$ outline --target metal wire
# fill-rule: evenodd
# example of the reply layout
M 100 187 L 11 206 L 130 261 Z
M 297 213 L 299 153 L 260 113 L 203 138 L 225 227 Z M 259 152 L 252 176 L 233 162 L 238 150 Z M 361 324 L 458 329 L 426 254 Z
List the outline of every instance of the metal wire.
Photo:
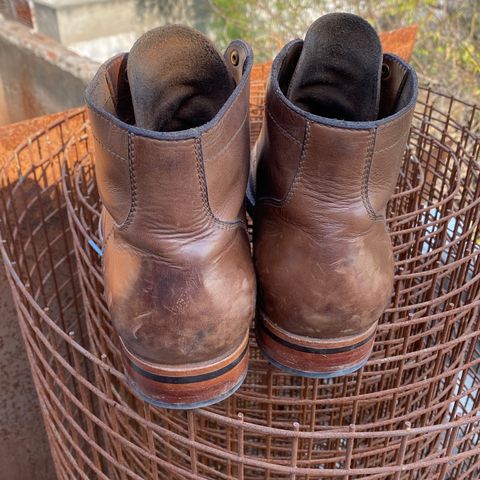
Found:
M 94 178 L 94 154 L 85 110 L 72 111 L 19 146 L 2 169 L 1 253 L 7 269 L 58 476 L 62 479 L 326 479 L 478 479 L 480 475 L 479 309 L 480 301 L 479 162 L 480 140 L 472 130 L 478 119 L 478 108 L 424 88 L 419 100 L 395 195 L 389 205 L 388 220 L 396 261 L 395 286 L 390 305 L 381 320 L 372 357 L 362 370 L 343 378 L 325 380 L 297 378 L 274 369 L 262 358 L 252 336 L 249 372 L 243 387 L 232 397 L 212 407 L 187 412 L 153 408 L 134 396 L 125 381 L 117 342 L 104 300 L 97 228 L 100 205 Z M 263 69 L 252 80 L 251 132 L 255 138 L 262 120 L 265 79 L 269 68 Z

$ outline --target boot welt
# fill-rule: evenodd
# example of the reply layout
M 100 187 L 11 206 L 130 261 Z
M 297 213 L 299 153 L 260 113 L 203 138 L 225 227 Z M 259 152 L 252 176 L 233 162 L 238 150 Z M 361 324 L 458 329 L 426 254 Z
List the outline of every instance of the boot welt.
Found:
M 269 362 L 285 372 L 304 377 L 315 378 L 332 378 L 350 374 L 361 368 L 367 361 L 372 351 L 378 321 L 364 332 L 358 335 L 347 337 L 331 339 L 321 339 L 301 336 L 290 333 L 280 328 L 267 319 L 260 312 L 256 321 L 256 336 L 259 347 Z
M 209 363 L 205 362 L 172 367 L 144 361 L 130 352 L 122 342 L 122 348 L 123 360 L 128 383 L 136 395 L 156 407 L 178 409 L 188 409 L 204 407 L 218 402 L 232 395 L 241 385 L 246 377 L 249 357 L 248 344 L 248 334 L 241 343 L 233 352 L 222 358 Z

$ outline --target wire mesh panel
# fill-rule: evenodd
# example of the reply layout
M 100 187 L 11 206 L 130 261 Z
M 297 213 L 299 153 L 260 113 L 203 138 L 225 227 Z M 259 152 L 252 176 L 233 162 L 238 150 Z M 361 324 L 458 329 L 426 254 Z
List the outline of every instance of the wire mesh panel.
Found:
M 479 119 L 477 108 L 427 90 L 422 90 L 395 195 L 389 205 L 388 220 L 396 261 L 395 285 L 391 302 L 380 323 L 372 358 L 360 371 L 345 377 L 325 380 L 296 377 L 276 370 L 263 359 L 252 335 L 249 373 L 243 386 L 235 395 L 217 405 L 192 411 L 159 410 L 144 403 L 131 392 L 124 377 L 118 346 L 103 296 L 100 243 L 97 231 L 100 206 L 94 178 L 94 155 L 88 122 L 83 110 L 73 112 L 20 145 L 2 171 L 2 255 L 6 265 L 59 478 L 110 479 L 326 479 L 479 479 L 480 473 L 479 314 L 480 295 L 479 226 L 479 138 L 472 132 Z M 266 70 L 252 81 L 251 136 L 257 136 L 262 117 Z

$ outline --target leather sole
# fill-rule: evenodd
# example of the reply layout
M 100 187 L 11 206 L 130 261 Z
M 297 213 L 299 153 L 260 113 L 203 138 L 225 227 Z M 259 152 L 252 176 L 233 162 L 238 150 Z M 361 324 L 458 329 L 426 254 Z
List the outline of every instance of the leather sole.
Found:
M 288 373 L 311 378 L 332 378 L 350 374 L 361 368 L 367 361 L 372 351 L 375 337 L 377 322 L 365 332 L 355 336 L 332 339 L 318 339 L 292 334 L 280 328 L 260 315 L 256 322 L 256 334 L 257 342 L 264 355 L 274 366 Z
M 190 409 L 204 407 L 222 401 L 235 392 L 241 385 L 246 377 L 248 364 L 248 334 L 236 350 L 224 357 L 211 363 L 188 364 L 177 367 L 155 364 L 140 359 L 129 351 L 122 342 L 122 352 L 127 379 L 134 392 L 145 401 L 157 407 L 176 409 Z

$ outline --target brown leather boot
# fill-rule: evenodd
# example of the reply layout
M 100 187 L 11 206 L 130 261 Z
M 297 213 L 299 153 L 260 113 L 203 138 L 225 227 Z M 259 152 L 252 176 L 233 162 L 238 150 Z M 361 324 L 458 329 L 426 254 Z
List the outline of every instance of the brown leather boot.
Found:
M 391 244 L 385 221 L 386 205 L 394 190 L 408 136 L 417 93 L 416 76 L 411 67 L 395 56 L 382 53 L 378 36 L 367 22 L 351 14 L 331 14 L 318 19 L 310 28 L 304 41 L 296 40 L 286 45 L 274 61 L 267 95 L 264 126 L 257 147 L 257 161 L 249 191 L 250 202 L 256 202 L 254 216 L 254 256 L 259 294 L 256 325 L 258 343 L 270 361 L 284 370 L 304 376 L 329 378 L 353 372 L 365 363 L 372 349 L 377 322 L 390 298 L 394 266 Z
M 175 408 L 191 408 L 211 404 L 226 398 L 240 386 L 246 374 L 248 359 L 248 332 L 255 306 L 255 280 L 246 227 L 244 198 L 249 168 L 249 80 L 252 64 L 251 48 L 242 41 L 231 42 L 223 58 L 202 34 L 186 27 L 173 26 L 153 30 L 139 39 L 129 54 L 116 56 L 102 66 L 88 88 L 86 95 L 95 143 L 97 184 L 103 204 L 101 227 L 104 240 L 103 260 L 106 296 L 114 326 L 121 340 L 127 376 L 134 390 L 143 398 L 154 405 Z

